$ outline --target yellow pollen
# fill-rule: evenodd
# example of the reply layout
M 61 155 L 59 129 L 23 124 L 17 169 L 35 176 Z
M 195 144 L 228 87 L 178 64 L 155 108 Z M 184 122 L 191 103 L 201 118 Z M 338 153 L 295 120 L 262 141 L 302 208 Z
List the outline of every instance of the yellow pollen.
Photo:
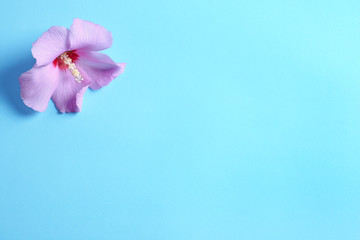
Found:
M 68 56 L 66 52 L 60 55 L 60 59 L 67 65 L 70 70 L 72 75 L 74 76 L 76 82 L 81 83 L 84 79 L 81 75 L 75 64 L 73 63 L 71 58 Z

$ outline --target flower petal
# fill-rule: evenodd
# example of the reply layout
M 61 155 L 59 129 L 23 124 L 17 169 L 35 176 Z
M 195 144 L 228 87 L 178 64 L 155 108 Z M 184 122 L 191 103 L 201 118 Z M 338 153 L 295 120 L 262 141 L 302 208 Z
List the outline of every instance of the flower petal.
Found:
M 41 66 L 46 65 L 52 62 L 60 55 L 64 52 L 68 50 L 69 44 L 68 38 L 69 32 L 67 28 L 59 26 L 52 26 L 48 31 L 44 32 L 40 38 L 33 43 L 32 51 L 31 49 L 33 55 L 36 60 L 36 65 Z
M 98 52 L 78 52 L 79 58 L 76 63 L 79 68 L 84 76 L 91 81 L 90 88 L 95 89 L 99 89 L 104 86 L 108 85 L 111 81 L 117 77 L 124 71 L 126 63 L 115 63 L 110 57 L 105 54 Z
M 77 50 L 98 51 L 103 50 L 111 47 L 113 41 L 111 32 L 107 30 L 103 27 L 99 25 L 95 24 L 91 22 L 79 19 L 74 19 L 73 23 L 70 28 L 70 33 L 69 37 L 71 50 Z
M 79 112 L 81 111 L 83 96 L 90 83 L 86 78 L 80 83 L 76 82 L 73 76 L 68 69 L 65 70 L 60 70 L 60 75 L 59 84 L 52 97 L 52 99 L 59 111 L 63 113 L 66 112 Z
M 48 103 L 53 93 L 58 86 L 59 76 L 58 71 L 52 64 L 40 67 L 35 65 L 28 71 L 24 73 L 19 77 L 19 81 L 21 90 L 21 97 L 26 105 L 32 108 L 37 111 L 43 112 L 47 109 Z

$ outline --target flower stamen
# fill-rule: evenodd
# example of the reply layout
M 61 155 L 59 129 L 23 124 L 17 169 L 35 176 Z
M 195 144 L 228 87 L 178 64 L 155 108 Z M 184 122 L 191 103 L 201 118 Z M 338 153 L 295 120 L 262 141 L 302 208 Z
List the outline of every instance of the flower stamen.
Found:
M 75 64 L 70 57 L 69 57 L 67 52 L 66 52 L 62 54 L 61 53 L 60 58 L 63 62 L 70 70 L 71 73 L 74 77 L 76 82 L 81 83 L 84 79 L 77 68 Z

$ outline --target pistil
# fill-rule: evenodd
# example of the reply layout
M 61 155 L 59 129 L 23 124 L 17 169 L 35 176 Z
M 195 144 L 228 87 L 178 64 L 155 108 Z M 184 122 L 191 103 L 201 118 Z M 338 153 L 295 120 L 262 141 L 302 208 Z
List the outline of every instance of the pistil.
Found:
M 71 57 L 69 56 L 68 52 L 65 52 L 59 56 L 58 59 L 63 62 L 70 71 L 71 73 L 74 77 L 76 82 L 81 83 L 84 79 L 80 73 Z

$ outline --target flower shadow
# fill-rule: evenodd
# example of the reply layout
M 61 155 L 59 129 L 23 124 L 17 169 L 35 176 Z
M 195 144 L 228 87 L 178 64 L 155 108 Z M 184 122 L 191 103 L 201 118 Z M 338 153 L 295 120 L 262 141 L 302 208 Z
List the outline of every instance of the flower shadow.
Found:
M 19 59 L 15 62 L 0 70 L 0 99 L 3 98 L 3 101 L 8 103 L 13 110 L 18 114 L 24 116 L 30 116 L 35 114 L 36 112 L 24 104 L 20 96 L 20 87 L 18 78 L 22 73 L 31 69 L 35 62 L 35 61 L 30 55 Z

